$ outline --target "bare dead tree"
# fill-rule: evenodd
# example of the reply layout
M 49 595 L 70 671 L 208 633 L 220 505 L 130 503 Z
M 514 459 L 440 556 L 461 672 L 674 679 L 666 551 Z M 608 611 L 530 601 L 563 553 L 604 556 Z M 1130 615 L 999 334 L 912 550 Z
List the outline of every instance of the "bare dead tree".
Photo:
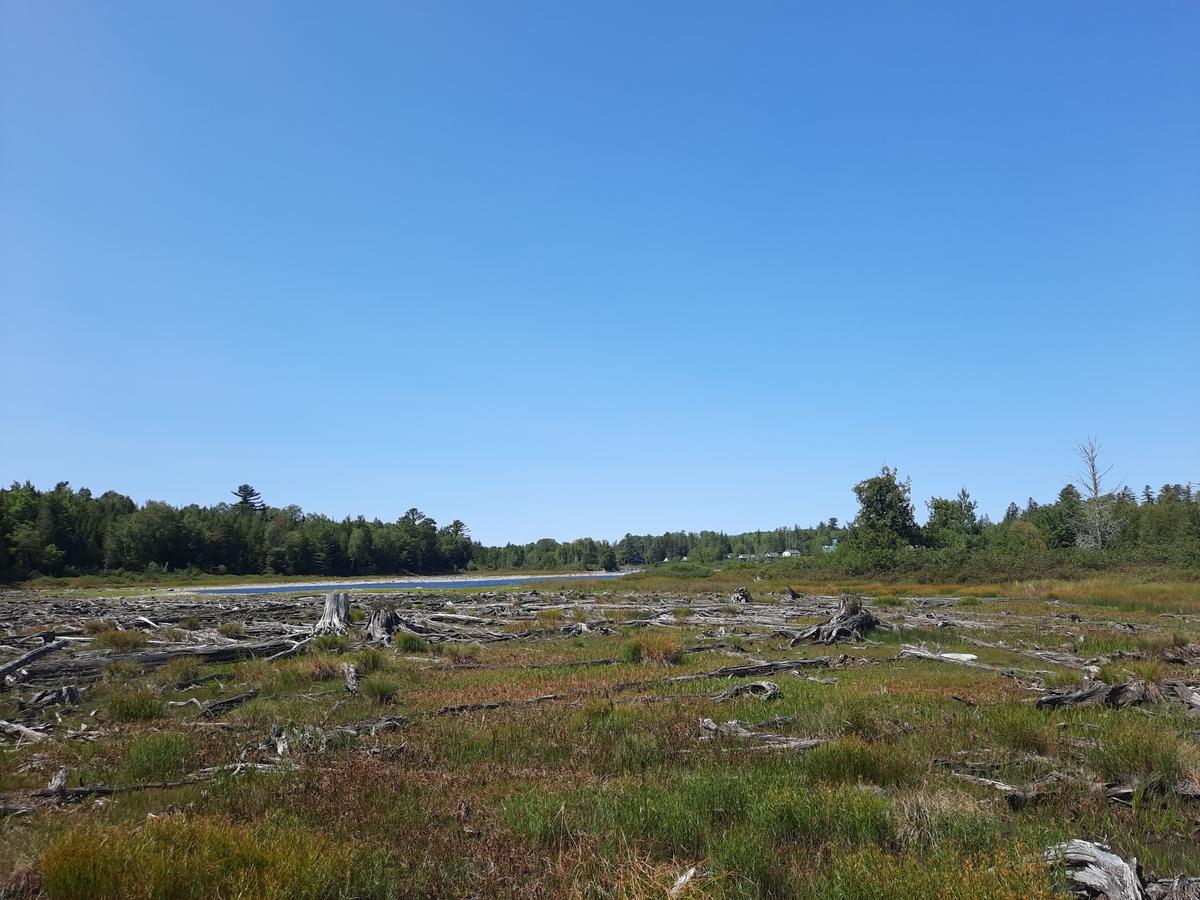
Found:
M 1084 467 L 1078 479 L 1083 501 L 1078 519 L 1075 524 L 1077 545 L 1084 548 L 1103 549 L 1109 545 L 1120 532 L 1121 522 L 1116 512 L 1117 500 L 1115 491 L 1105 490 L 1104 481 L 1113 467 L 1102 467 L 1100 460 L 1101 446 L 1096 438 L 1090 436 L 1087 441 L 1077 447 L 1077 453 Z

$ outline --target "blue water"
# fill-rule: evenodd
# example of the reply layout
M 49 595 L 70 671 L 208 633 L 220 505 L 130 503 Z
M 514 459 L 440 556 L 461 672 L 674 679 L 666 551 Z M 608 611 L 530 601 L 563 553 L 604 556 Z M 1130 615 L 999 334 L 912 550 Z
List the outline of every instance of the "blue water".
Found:
M 233 595 L 258 594 L 293 592 L 317 592 L 338 590 L 371 589 L 398 589 L 421 588 L 439 589 L 454 588 L 485 588 L 536 583 L 549 580 L 567 581 L 584 585 L 597 580 L 622 577 L 626 572 L 598 573 L 584 577 L 563 578 L 563 576 L 510 576 L 458 581 L 408 581 L 398 582 L 380 581 L 358 582 L 341 582 L 334 584 L 305 584 L 299 583 L 273 586 L 226 588 L 210 588 L 198 589 L 194 593 Z

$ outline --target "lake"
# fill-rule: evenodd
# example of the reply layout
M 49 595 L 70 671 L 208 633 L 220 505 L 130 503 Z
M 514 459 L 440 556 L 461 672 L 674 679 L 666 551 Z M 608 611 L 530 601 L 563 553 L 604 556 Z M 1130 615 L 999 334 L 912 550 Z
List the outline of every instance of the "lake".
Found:
M 196 589 L 193 593 L 232 595 L 238 595 L 295 592 L 314 592 L 344 590 L 409 589 L 486 588 L 539 583 L 545 581 L 563 581 L 578 582 L 583 585 L 597 581 L 618 578 L 631 573 L 625 572 L 576 575 L 505 576 L 464 580 L 437 579 L 425 580 L 403 579 L 392 581 L 374 581 L 326 583 L 300 583 L 223 588 L 210 588 Z

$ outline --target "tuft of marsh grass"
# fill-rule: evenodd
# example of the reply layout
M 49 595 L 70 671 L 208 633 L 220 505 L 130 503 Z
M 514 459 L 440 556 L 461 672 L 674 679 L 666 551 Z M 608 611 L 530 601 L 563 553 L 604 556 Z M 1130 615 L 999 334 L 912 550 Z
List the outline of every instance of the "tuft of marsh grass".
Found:
M 365 675 L 388 669 L 391 663 L 390 656 L 377 648 L 370 647 L 365 649 L 358 654 L 357 665 L 359 672 Z
M 664 633 L 646 633 L 623 643 L 618 650 L 618 658 L 624 662 L 660 665 L 679 664 L 683 658 L 682 646 L 679 640 L 672 635 Z
M 144 688 L 119 688 L 107 697 L 106 706 L 109 714 L 116 722 L 127 722 L 149 720 L 162 717 L 165 707 L 163 701 L 153 692 Z
M 402 686 L 401 681 L 396 677 L 381 673 L 377 673 L 364 680 L 360 688 L 363 695 L 377 703 L 384 704 L 393 702 L 399 693 Z
M 339 653 L 344 651 L 349 648 L 350 644 L 349 636 L 342 634 L 327 634 L 316 637 L 309 642 L 309 646 L 318 651 Z
M 129 783 L 153 781 L 165 781 L 186 773 L 192 768 L 196 758 L 196 746 L 191 736 L 181 733 L 164 731 L 136 738 L 127 746 L 120 770 L 120 779 Z
M 83 630 L 90 635 L 97 635 L 107 631 L 114 630 L 117 628 L 116 623 L 110 620 L 98 619 L 90 619 L 84 623 Z
M 426 653 L 430 651 L 430 645 L 422 638 L 416 634 L 408 633 L 402 633 L 393 637 L 394 646 L 401 652 L 406 653 Z
M 148 640 L 142 632 L 134 630 L 124 630 L 110 629 L 96 633 L 95 642 L 98 646 L 123 652 L 135 650 L 145 646 Z
M 456 664 L 463 663 L 477 663 L 481 656 L 481 647 L 477 644 L 445 643 L 439 645 L 438 649 L 446 659 Z
M 222 624 L 216 629 L 219 634 L 226 637 L 235 638 L 240 638 L 244 633 L 244 625 L 240 622 L 228 622 Z
M 119 825 L 85 824 L 62 834 L 49 845 L 42 856 L 44 887 L 49 896 L 66 900 L 111 900 L 164 897 L 192 900 L 215 897 L 251 897 L 273 900 L 288 898 L 384 897 L 396 892 L 385 867 L 352 846 L 329 841 L 308 828 L 271 821 L 242 824 L 208 817 L 196 819 L 170 816 L 146 821 L 140 831 Z
M 176 686 L 191 683 L 200 677 L 201 668 L 199 660 L 194 657 L 178 657 L 170 660 L 154 672 L 152 678 L 156 683 L 167 686 Z

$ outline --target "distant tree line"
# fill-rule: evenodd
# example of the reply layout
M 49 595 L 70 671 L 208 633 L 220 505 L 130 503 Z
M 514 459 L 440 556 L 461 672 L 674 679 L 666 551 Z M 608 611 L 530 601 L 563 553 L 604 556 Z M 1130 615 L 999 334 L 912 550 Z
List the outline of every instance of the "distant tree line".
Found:
M 189 505 L 180 508 L 154 500 L 140 506 L 127 496 L 109 490 L 98 497 L 86 488 L 76 490 L 64 481 L 44 492 L 27 483 L 0 490 L 0 581 L 14 582 L 38 575 L 67 576 L 104 572 L 316 575 L 419 574 L 453 572 L 467 568 L 474 548 L 466 526 L 458 519 L 443 527 L 415 508 L 391 522 L 352 517 L 337 521 L 322 515 L 306 514 L 297 506 L 269 507 L 249 484 L 233 492 L 238 501 L 210 506 Z
M 1123 564 L 1153 564 L 1200 572 L 1200 498 L 1191 483 L 1166 484 L 1155 490 L 1147 485 L 1138 494 L 1125 486 L 1108 486 L 1095 440 L 1077 448 L 1083 469 L 1077 484 L 1066 484 L 1052 502 L 1011 503 L 999 523 L 980 515 L 966 487 L 953 497 L 931 497 L 926 503 L 926 521 L 919 525 L 909 482 L 888 466 L 852 487 L 860 507 L 854 520 L 845 526 L 833 518 L 808 528 L 796 525 L 732 535 L 717 531 L 628 534 L 615 543 L 588 538 L 562 542 L 548 538 L 525 544 L 485 546 L 471 539 L 466 525 L 458 519 L 443 527 L 414 507 L 392 522 L 359 517 L 335 520 L 290 506 L 270 507 L 248 483 L 231 492 L 236 502 L 178 507 L 153 500 L 141 505 L 112 490 L 98 496 L 63 482 L 44 492 L 27 483 L 0 490 L 0 582 L 14 582 L 38 576 L 68 576 L 108 572 L 146 574 L 258 574 L 343 576 L 447 573 L 469 570 L 606 570 L 687 560 L 692 564 L 734 564 L 776 559 L 803 575 L 897 575 L 950 580 L 1078 573 Z

